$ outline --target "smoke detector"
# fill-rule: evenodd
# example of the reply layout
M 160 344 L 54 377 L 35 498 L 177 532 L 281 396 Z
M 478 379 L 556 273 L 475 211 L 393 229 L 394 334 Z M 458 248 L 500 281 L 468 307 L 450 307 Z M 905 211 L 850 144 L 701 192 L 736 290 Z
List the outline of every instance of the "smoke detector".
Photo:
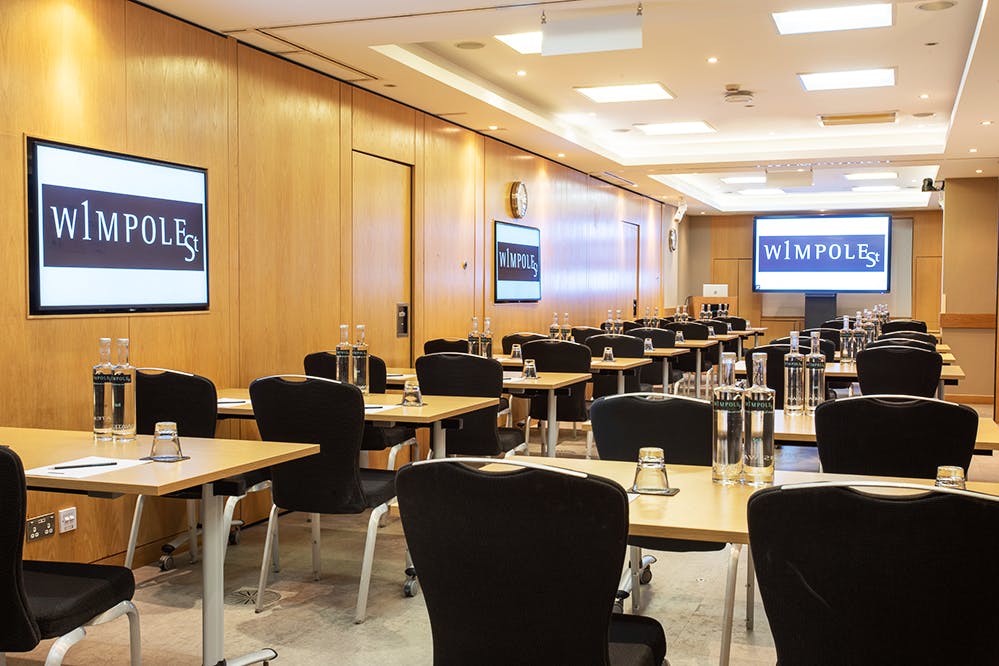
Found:
M 747 107 L 754 107 L 754 92 L 742 89 L 739 84 L 726 84 L 723 98 L 726 103 L 741 104 Z

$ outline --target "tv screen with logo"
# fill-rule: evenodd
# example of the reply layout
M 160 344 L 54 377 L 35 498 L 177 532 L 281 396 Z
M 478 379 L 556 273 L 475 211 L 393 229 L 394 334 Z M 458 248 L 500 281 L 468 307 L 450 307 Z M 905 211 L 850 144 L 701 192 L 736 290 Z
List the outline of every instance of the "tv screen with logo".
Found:
M 207 180 L 203 169 L 28 138 L 27 146 L 29 266 L 29 312 L 33 314 L 124 313 L 132 312 L 205 310 L 209 304 L 207 244 Z
M 753 282 L 755 292 L 853 292 L 886 293 L 890 287 L 891 216 L 878 214 L 859 215 L 755 217 L 754 229 Z
M 532 302 L 541 300 L 540 237 L 540 229 L 503 222 L 495 221 L 495 264 L 494 269 L 495 279 L 494 302 L 498 303 L 513 302 Z

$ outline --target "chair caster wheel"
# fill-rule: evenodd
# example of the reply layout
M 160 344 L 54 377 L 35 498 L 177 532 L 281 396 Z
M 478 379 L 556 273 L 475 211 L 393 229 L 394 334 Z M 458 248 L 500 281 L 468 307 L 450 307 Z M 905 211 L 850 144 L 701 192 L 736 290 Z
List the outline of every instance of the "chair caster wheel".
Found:
M 408 598 L 411 597 L 415 597 L 418 587 L 418 582 L 415 578 L 406 581 L 403 588 L 404 596 Z
M 612 609 L 612 613 L 617 614 L 624 614 L 624 600 L 620 598 L 614 601 Z
M 175 565 L 174 558 L 170 555 L 165 555 L 160 558 L 159 565 L 161 571 L 168 571 L 174 569 Z
M 241 535 L 241 529 L 234 529 L 229 533 L 228 537 L 228 541 L 229 545 L 237 545 L 240 543 Z
M 640 584 L 648 584 L 652 579 L 653 575 L 652 571 L 650 567 L 644 567 L 640 573 L 639 580 Z

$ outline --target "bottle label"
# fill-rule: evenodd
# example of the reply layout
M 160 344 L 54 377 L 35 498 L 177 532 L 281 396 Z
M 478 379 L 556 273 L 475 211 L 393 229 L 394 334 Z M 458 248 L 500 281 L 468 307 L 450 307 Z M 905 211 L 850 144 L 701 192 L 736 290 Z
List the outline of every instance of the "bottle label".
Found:
M 721 398 L 714 398 L 712 401 L 712 408 L 718 411 L 741 411 L 742 407 L 742 403 L 740 400 Z
M 745 399 L 745 407 L 747 411 L 751 411 L 769 413 L 774 411 L 774 404 L 772 400 L 763 400 L 748 398 Z
M 345 358 L 349 356 L 352 350 L 349 349 L 337 349 L 335 354 L 337 358 Z
M 114 385 L 119 385 L 130 384 L 132 381 L 131 375 L 126 374 L 100 375 L 94 374 L 94 381 L 97 383 L 108 383 Z M 99 381 L 98 377 L 103 377 Z
M 795 358 L 789 359 L 785 358 L 784 363 L 786 369 L 794 369 L 802 367 L 802 363 L 801 359 Z
M 815 359 L 810 359 L 806 361 L 806 368 L 810 369 L 825 370 L 825 357 Z
M 102 384 L 112 383 L 112 379 L 113 375 L 101 373 L 93 373 L 93 384 L 97 385 Z
M 367 350 L 360 350 L 356 349 L 352 351 L 352 356 L 356 359 L 362 359 L 367 357 Z

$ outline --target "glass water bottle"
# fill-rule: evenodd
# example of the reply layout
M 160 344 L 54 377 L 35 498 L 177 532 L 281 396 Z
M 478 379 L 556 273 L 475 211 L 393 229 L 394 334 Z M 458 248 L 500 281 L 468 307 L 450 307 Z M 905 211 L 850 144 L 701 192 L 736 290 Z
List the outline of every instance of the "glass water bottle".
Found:
M 766 385 L 766 367 L 767 353 L 754 353 L 752 357 L 752 385 L 744 391 L 745 423 L 745 431 L 743 465 L 743 478 L 745 483 L 752 486 L 772 485 L 774 473 L 774 427 L 775 391 Z
M 804 410 L 804 357 L 799 351 L 799 331 L 790 331 L 790 350 L 784 357 L 784 415 L 802 414 Z
M 714 483 L 726 485 L 740 483 L 743 463 L 743 390 L 735 385 L 734 369 L 737 355 L 733 353 L 723 353 L 721 361 L 722 376 L 720 385 L 712 391 L 712 479 Z
M 561 339 L 561 328 L 558 320 L 558 316 L 557 312 L 554 312 L 552 321 L 549 327 L 549 339 Z
M 567 341 L 572 341 L 573 337 L 572 334 L 572 330 L 569 319 L 569 312 L 564 312 L 561 329 L 561 339 Z
M 93 384 L 93 433 L 95 442 L 105 442 L 113 440 L 112 427 L 113 421 L 111 392 L 113 369 L 111 362 L 111 338 L 99 338 L 99 361 L 93 368 L 92 376 Z
M 352 347 L 351 355 L 352 355 L 354 384 L 364 394 L 369 394 L 369 369 L 368 346 L 365 340 L 365 325 L 356 325 L 357 336 L 356 341 Z
M 614 323 L 612 314 L 612 310 L 608 309 L 607 312 L 607 317 L 602 326 L 603 333 L 608 334 L 613 334 Z
M 486 358 L 492 358 L 492 342 L 491 321 L 491 317 L 484 317 L 484 329 L 480 336 L 480 341 L 479 348 L 480 355 Z
M 135 377 L 135 367 L 129 363 L 129 338 L 117 338 L 117 361 L 112 370 L 112 432 L 114 443 L 129 443 L 134 442 L 136 434 Z
M 612 333 L 619 335 L 623 333 L 623 322 L 620 308 L 615 311 L 615 315 L 614 324 Z
M 844 314 L 842 328 L 840 332 L 840 361 L 844 364 L 850 364 L 854 362 L 856 353 L 854 341 L 852 333 L 850 329 L 848 316 Z
M 336 379 L 342 383 L 352 383 L 353 379 L 351 361 L 351 354 L 352 346 L 349 339 L 349 326 L 346 324 L 340 324 L 340 340 L 335 349 L 336 371 Z
M 481 336 L 479 330 L 478 318 L 473 315 L 472 322 L 472 326 L 471 330 L 468 334 L 467 341 L 467 353 L 473 355 L 480 355 L 481 343 Z
M 811 352 L 804 358 L 805 370 L 805 410 L 807 414 L 813 415 L 817 407 L 825 398 L 825 380 L 826 360 L 821 351 L 821 340 L 820 335 L 816 330 L 810 333 L 810 342 Z

